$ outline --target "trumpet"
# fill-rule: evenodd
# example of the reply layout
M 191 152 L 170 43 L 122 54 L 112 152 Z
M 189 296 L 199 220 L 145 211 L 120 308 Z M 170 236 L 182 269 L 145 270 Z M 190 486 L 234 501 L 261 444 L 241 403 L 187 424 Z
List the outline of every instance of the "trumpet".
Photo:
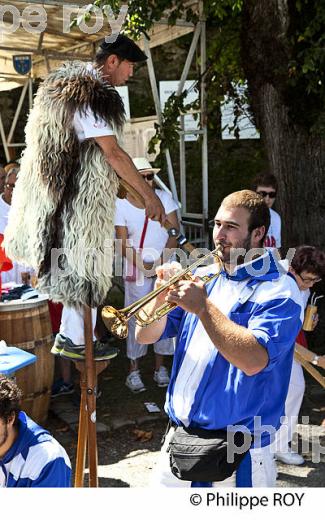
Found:
M 128 335 L 128 321 L 134 316 L 137 324 L 143 328 L 160 319 L 174 309 L 177 305 L 173 303 L 166 302 L 153 311 L 152 315 L 148 314 L 144 308 L 147 304 L 157 297 L 161 293 L 176 283 L 181 280 L 189 280 L 193 279 L 191 271 L 196 267 L 203 263 L 210 257 L 214 257 L 215 262 L 219 263 L 218 270 L 215 274 L 198 277 L 206 284 L 210 282 L 219 276 L 223 266 L 222 260 L 218 257 L 221 249 L 217 248 L 197 260 L 185 269 L 173 276 L 164 284 L 160 287 L 152 291 L 129 306 L 119 310 L 111 306 L 105 306 L 102 311 L 102 317 L 106 327 L 119 339 L 125 339 Z

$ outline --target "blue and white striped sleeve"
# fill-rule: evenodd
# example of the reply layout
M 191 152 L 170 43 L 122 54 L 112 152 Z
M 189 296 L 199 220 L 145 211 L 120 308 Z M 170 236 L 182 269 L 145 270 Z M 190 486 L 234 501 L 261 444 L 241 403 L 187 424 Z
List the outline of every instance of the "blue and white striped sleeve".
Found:
M 253 334 L 258 342 L 267 349 L 269 358 L 269 362 L 266 370 L 271 369 L 282 359 L 283 355 L 288 353 L 293 347 L 295 340 L 302 325 L 301 314 L 301 305 L 290 298 L 270 299 L 262 304 L 260 303 L 253 307 L 251 316 L 248 321 L 248 328 Z
M 181 322 L 184 316 L 184 310 L 180 307 L 176 307 L 175 309 L 168 314 L 166 327 L 162 335 L 159 340 L 171 338 L 175 337 L 178 335 L 180 328 Z
M 50 462 L 44 466 L 40 474 L 36 479 L 31 481 L 31 487 L 39 487 L 46 488 L 50 487 L 61 488 L 71 487 L 71 467 L 69 467 L 63 457 L 58 457 L 58 458 Z
M 24 487 L 71 487 L 71 464 L 68 456 L 64 448 L 53 438 L 44 433 L 44 437 L 49 437 L 49 439 L 30 447 L 23 471 L 20 476 L 18 485 Z M 21 477 L 26 477 L 26 482 L 21 481 Z

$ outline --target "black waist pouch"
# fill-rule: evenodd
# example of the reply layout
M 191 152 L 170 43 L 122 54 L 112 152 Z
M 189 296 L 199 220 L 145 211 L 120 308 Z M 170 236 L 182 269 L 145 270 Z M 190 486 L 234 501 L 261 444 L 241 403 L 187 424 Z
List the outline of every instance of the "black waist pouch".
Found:
M 211 481 L 222 481 L 231 476 L 251 447 L 252 437 L 248 432 L 237 431 L 213 430 L 208 430 L 192 428 L 185 428 L 177 426 L 168 446 L 171 470 L 174 475 L 181 480 L 210 482 Z

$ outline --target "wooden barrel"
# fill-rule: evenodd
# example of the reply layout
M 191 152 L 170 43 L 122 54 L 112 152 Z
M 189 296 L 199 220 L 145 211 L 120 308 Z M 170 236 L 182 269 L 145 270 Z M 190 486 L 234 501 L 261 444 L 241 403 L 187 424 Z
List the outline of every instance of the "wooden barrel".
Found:
M 36 362 L 16 372 L 16 381 L 23 393 L 22 409 L 35 421 L 42 423 L 47 419 L 54 373 L 54 357 L 50 352 L 52 341 L 52 330 L 47 297 L 41 296 L 36 300 L 31 300 L 23 302 L 18 300 L 14 302 L 0 303 L 0 339 L 4 339 L 7 343 L 29 352 L 37 356 Z

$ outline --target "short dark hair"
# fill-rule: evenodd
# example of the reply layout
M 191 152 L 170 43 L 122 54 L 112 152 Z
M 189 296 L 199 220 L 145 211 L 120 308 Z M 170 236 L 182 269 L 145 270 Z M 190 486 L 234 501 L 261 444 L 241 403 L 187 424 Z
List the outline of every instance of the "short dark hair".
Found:
M 15 415 L 15 420 L 14 425 L 16 425 L 18 421 L 18 415 L 21 410 L 20 401 L 22 397 L 22 392 L 14 382 L 12 379 L 0 375 L 0 419 L 2 419 L 6 422 L 8 422 L 14 413 Z
M 297 247 L 293 258 L 291 264 L 291 266 L 298 275 L 305 271 L 309 272 L 321 278 L 325 277 L 325 252 L 313 246 L 307 245 L 302 245 Z
M 268 172 L 265 172 L 260 174 L 254 179 L 253 183 L 253 187 L 254 191 L 256 191 L 258 186 L 272 187 L 273 188 L 274 188 L 276 192 L 278 189 L 278 185 L 276 177 Z
M 233 193 L 224 198 L 220 206 L 230 207 L 228 208 L 242 207 L 247 210 L 250 214 L 248 225 L 248 230 L 250 234 L 254 229 L 265 226 L 265 233 L 260 242 L 262 246 L 270 225 L 270 212 L 262 197 L 254 191 L 248 190 L 242 190 Z
M 96 53 L 95 60 L 98 66 L 103 66 L 107 58 L 111 55 L 115 54 L 120 62 L 124 59 L 123 58 L 114 52 L 107 51 L 101 48 L 99 48 Z

